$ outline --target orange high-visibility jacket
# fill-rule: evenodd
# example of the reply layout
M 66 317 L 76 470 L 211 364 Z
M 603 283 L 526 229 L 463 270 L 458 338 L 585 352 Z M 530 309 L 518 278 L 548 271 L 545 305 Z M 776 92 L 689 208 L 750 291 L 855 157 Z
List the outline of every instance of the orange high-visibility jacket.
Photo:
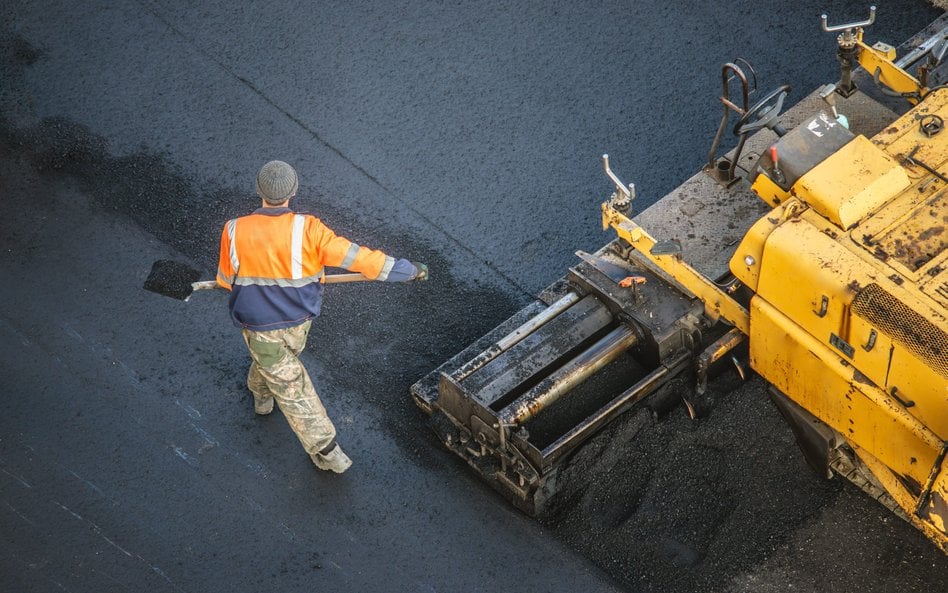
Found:
M 228 221 L 222 231 L 217 282 L 232 292 L 229 303 L 232 318 L 238 326 L 260 331 L 292 327 L 319 315 L 323 286 L 321 282 L 325 266 L 341 267 L 380 281 L 404 281 L 412 279 L 418 271 L 408 260 L 397 260 L 379 251 L 360 246 L 336 234 L 315 216 L 293 212 L 288 208 L 265 207 L 245 216 Z

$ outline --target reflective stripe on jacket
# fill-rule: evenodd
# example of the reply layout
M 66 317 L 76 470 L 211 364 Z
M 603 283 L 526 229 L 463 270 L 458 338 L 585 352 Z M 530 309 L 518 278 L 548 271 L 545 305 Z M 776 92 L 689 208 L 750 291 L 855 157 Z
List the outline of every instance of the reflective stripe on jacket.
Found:
M 402 281 L 411 279 L 416 271 L 414 266 L 405 260 L 397 260 L 379 251 L 360 246 L 336 234 L 315 216 L 295 213 L 288 208 L 261 208 L 249 215 L 230 220 L 225 224 L 221 238 L 217 282 L 231 291 L 230 310 L 234 322 L 239 326 L 261 331 L 295 326 L 319 315 L 323 287 L 320 282 L 325 266 L 342 267 L 380 281 Z

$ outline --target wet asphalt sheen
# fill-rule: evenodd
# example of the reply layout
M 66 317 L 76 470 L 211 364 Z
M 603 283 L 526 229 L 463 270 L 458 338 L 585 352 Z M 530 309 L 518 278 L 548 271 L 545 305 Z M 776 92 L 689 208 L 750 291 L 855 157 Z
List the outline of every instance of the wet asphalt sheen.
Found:
M 738 469 L 750 443 L 761 468 L 773 461 L 786 471 L 754 472 L 739 492 L 766 494 L 764 509 L 794 508 L 786 521 L 733 521 L 742 544 L 721 547 L 699 516 L 676 515 L 675 534 L 617 526 L 633 494 L 608 486 L 553 521 L 537 522 L 514 511 L 437 444 L 407 394 L 409 385 L 522 306 L 573 262 L 575 249 L 594 250 L 610 238 L 599 229 L 598 204 L 611 190 L 598 158 L 608 151 L 616 173 L 639 188 L 638 209 L 646 207 L 702 166 L 719 117 L 720 65 L 739 56 L 754 64 L 762 91 L 790 82 L 796 99 L 836 76 L 833 36 L 818 30 L 822 10 L 835 22 L 864 17 L 864 3 L 837 0 L 788 2 L 209 2 L 156 1 L 12 2 L 0 6 L 0 190 L 7 208 L 0 220 L 0 383 L 6 389 L 0 424 L 0 591 L 702 591 L 936 591 L 948 577 L 947 562 L 914 532 L 848 489 L 811 482 L 786 433 L 753 436 L 736 403 L 719 430 L 750 435 L 745 444 L 672 421 L 647 435 L 669 466 L 706 458 L 700 449 Z M 300 209 L 311 211 L 354 241 L 430 264 L 433 278 L 428 284 L 332 286 L 303 358 L 355 463 L 342 477 L 316 472 L 279 414 L 257 419 L 243 384 L 248 360 L 236 329 L 230 326 L 222 293 L 202 293 L 184 303 L 141 290 L 155 259 L 179 259 L 212 275 L 221 223 L 254 207 L 253 172 L 271 157 L 288 160 L 301 172 Z M 869 37 L 897 44 L 939 15 L 923 1 L 882 1 Z M 710 489 L 697 512 L 733 516 L 729 501 L 714 496 L 717 471 L 690 486 Z M 689 531 L 702 532 L 701 545 L 687 544 Z

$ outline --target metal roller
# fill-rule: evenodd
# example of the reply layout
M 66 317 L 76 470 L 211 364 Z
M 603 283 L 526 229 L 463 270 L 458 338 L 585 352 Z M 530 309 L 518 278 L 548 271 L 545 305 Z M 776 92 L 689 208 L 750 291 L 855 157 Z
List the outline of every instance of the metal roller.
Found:
M 580 300 L 580 296 L 574 292 L 569 292 L 536 316 L 525 323 L 503 338 L 498 341 L 451 374 L 454 381 L 461 381 L 493 360 L 514 346 L 542 326 Z
M 633 329 L 624 325 L 616 328 L 519 398 L 503 411 L 502 420 L 507 424 L 522 424 L 567 393 L 637 343 L 638 337 Z

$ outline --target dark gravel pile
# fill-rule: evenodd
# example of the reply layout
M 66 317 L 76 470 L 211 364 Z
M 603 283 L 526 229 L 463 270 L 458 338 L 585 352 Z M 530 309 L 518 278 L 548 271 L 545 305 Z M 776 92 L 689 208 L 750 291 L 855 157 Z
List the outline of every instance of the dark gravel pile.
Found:
M 719 401 L 709 416 L 692 422 L 680 407 L 658 421 L 646 408 L 629 415 L 600 435 L 573 458 L 560 479 L 586 484 L 554 514 L 544 519 L 545 524 L 634 588 L 649 591 L 707 591 L 720 589 L 730 577 L 766 559 L 805 521 L 836 495 L 841 483 L 819 481 L 796 450 L 791 433 L 765 395 L 759 378 L 743 386 L 723 376 L 713 386 Z M 795 493 L 789 500 L 784 496 L 789 490 Z

